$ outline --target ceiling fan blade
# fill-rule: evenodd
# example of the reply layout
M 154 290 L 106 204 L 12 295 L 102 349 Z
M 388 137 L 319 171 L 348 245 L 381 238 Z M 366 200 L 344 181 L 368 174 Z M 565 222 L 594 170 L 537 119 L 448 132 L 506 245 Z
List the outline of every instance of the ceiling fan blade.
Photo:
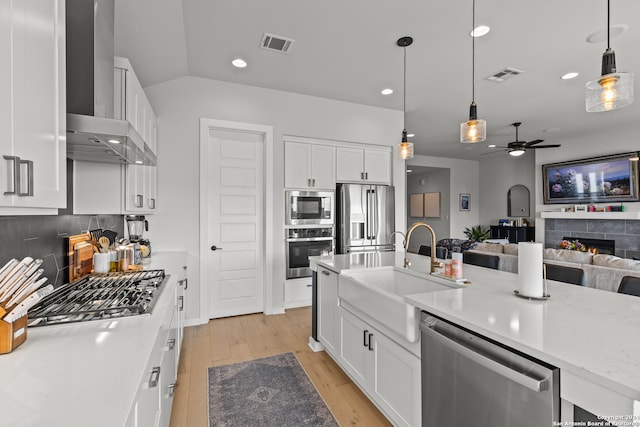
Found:
M 532 146 L 540 143 L 544 141 L 545 140 L 539 139 L 531 141 L 530 141 L 526 143 L 527 148 Z
M 552 144 L 554 145 L 550 145 L 536 146 L 528 147 L 529 149 L 533 149 L 550 148 L 557 148 L 561 146 L 560 144 Z
M 502 149 L 498 150 L 493 150 L 489 152 L 480 154 L 482 156 L 496 154 L 509 151 L 509 149 Z M 493 147 L 496 148 L 508 148 L 506 147 Z

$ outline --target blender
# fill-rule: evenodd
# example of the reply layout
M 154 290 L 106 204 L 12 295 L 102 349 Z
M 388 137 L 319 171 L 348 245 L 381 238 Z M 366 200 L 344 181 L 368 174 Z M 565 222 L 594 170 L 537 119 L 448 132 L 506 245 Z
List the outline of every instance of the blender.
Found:
M 146 220 L 144 215 L 127 215 L 126 217 L 129 240 L 132 243 L 138 243 L 141 247 L 146 246 L 149 251 L 145 254 L 145 249 L 142 249 L 143 256 L 148 256 L 151 248 L 149 240 L 143 238 L 144 231 L 148 231 L 148 221 Z

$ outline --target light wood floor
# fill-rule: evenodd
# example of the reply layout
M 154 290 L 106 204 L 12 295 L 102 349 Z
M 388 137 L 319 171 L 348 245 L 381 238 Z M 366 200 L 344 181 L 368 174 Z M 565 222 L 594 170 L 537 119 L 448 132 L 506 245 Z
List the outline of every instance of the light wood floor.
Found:
M 258 314 L 211 320 L 208 324 L 186 328 L 179 366 L 178 381 L 175 392 L 170 427 L 207 427 L 207 367 L 228 364 L 293 351 L 306 372 L 341 426 L 391 426 L 388 421 L 338 366 L 324 351 L 315 353 L 307 345 L 311 330 L 311 307 L 286 310 L 284 315 L 266 315 Z

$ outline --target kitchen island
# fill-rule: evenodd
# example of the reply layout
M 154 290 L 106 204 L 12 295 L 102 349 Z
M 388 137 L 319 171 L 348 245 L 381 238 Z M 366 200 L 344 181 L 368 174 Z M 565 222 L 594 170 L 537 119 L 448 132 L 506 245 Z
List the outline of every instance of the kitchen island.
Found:
M 513 292 L 518 286 L 516 274 L 472 266 L 464 264 L 464 275 L 472 283 L 461 288 L 405 295 L 404 300 L 416 307 L 533 357 L 560 368 L 560 396 L 562 400 L 562 421 L 572 421 L 572 403 L 619 425 L 624 426 L 638 425 L 640 421 L 640 317 L 640 298 L 550 281 L 548 291 L 552 298 L 545 301 L 535 301 L 516 297 Z M 403 253 L 373 253 L 342 255 L 314 258 L 312 264 L 339 274 L 349 275 L 354 271 L 391 267 L 402 268 Z M 443 279 L 427 276 L 429 258 L 408 254 L 411 263 L 410 270 L 424 274 L 425 280 L 444 283 Z
M 156 340 L 176 304 L 176 290 L 187 256 L 182 252 L 170 253 L 155 253 L 145 262 L 144 269 L 163 269 L 171 277 L 162 285 L 159 298 L 151 314 L 106 320 L 28 328 L 26 341 L 12 352 L 0 356 L 0 408 L 1 425 L 9 427 L 83 427 L 145 425 L 133 423 L 142 382 L 146 382 L 148 361 L 158 344 Z M 152 417 L 166 417 L 167 423 L 171 408 L 160 416 L 153 412 Z M 156 394 L 156 405 L 160 402 Z

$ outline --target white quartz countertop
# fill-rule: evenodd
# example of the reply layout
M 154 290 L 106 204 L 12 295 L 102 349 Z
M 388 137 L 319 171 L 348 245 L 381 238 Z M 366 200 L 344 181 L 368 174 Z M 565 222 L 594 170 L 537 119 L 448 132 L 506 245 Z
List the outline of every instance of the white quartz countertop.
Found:
M 454 289 L 405 296 L 405 301 L 423 310 L 502 343 L 560 368 L 566 392 L 570 392 L 571 383 L 567 379 L 578 377 L 609 390 L 628 399 L 640 400 L 640 298 L 631 296 L 552 281 L 548 281 L 549 300 L 541 301 L 518 298 L 513 291 L 518 288 L 518 274 L 464 264 L 464 275 L 472 284 L 460 289 Z M 376 254 L 352 254 L 313 258 L 313 264 L 322 266 L 338 273 L 356 269 L 390 266 L 402 267 L 403 253 L 380 253 Z M 410 254 L 411 269 L 427 272 L 428 258 Z
M 179 273 L 186 257 L 182 252 L 170 253 L 153 253 L 145 264 L 144 269 L 165 269 L 165 273 L 172 275 L 162 288 L 160 296 L 151 314 L 118 319 L 61 325 L 29 328 L 26 341 L 12 352 L 0 356 L 0 424 L 4 427 L 99 427 L 119 427 L 125 424 L 162 319 L 162 315 L 174 301 L 174 291 Z

